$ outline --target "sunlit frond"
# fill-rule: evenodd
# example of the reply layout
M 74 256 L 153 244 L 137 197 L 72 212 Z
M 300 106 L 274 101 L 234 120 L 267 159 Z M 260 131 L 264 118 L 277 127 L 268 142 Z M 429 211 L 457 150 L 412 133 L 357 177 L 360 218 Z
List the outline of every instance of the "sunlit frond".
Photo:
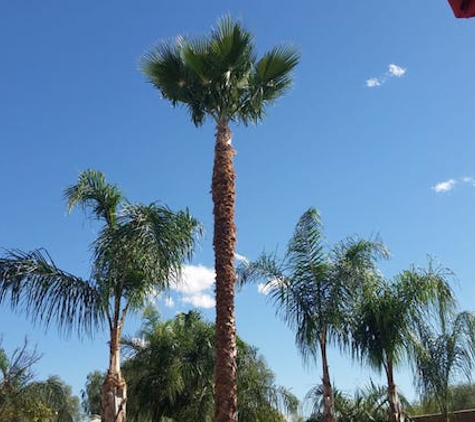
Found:
M 67 202 L 67 208 L 70 212 L 75 206 L 79 206 L 86 210 L 91 208 L 96 218 L 102 218 L 112 227 L 115 223 L 117 209 L 123 200 L 123 198 L 117 187 L 106 182 L 105 176 L 102 172 L 89 169 L 80 173 L 77 184 L 71 186 L 65 190 L 64 195 Z

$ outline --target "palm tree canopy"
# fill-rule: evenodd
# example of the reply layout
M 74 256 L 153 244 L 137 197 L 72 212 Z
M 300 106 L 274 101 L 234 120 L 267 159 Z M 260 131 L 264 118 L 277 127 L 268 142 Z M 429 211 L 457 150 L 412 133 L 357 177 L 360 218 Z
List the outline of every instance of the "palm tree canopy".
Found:
M 443 268 L 434 268 L 431 261 L 427 269 L 413 267 L 395 276 L 392 283 L 380 278 L 381 283 L 361 297 L 356 306 L 353 320 L 355 325 L 352 330 L 353 346 L 352 350 L 355 357 L 364 358 L 377 370 L 382 370 L 389 363 L 397 365 L 406 357 L 410 340 L 418 324 L 453 308 L 455 301 L 448 279 L 453 274 Z
M 104 223 L 93 246 L 94 255 L 90 279 L 86 280 L 60 269 L 45 250 L 38 249 L 31 252 L 9 251 L 4 257 L 0 257 L 0 303 L 10 296 L 10 302 L 14 308 L 20 308 L 48 326 L 53 319 L 58 322 L 60 328 L 68 334 L 73 327 L 91 334 L 97 326 L 106 320 L 118 322 L 118 310 L 141 307 L 147 295 L 167 288 L 171 280 L 177 277 L 183 261 L 190 257 L 200 228 L 199 223 L 186 211 L 173 212 L 167 206 L 132 204 L 127 203 L 116 186 L 107 183 L 103 174 L 97 171 L 88 170 L 79 174 L 78 183 L 66 189 L 65 194 L 68 210 L 78 206 L 91 213 L 91 217 L 98 219 Z M 120 305 L 122 299 L 125 303 L 124 308 Z
M 460 381 L 460 377 L 470 380 L 474 363 L 475 353 L 475 314 L 468 312 L 461 312 L 455 315 L 447 314 L 441 314 L 438 323 L 437 329 L 426 323 L 418 324 L 416 336 L 412 344 L 414 357 L 415 384 L 425 404 L 434 401 L 442 412 L 449 410 L 451 398 L 450 393 L 450 386 L 455 381 Z
M 141 60 L 141 69 L 148 77 L 150 81 L 161 93 L 163 97 L 171 101 L 175 105 L 179 103 L 186 105 L 190 112 L 194 124 L 201 125 L 208 113 L 217 122 L 241 121 L 245 124 L 258 121 L 262 118 L 267 104 L 272 102 L 284 93 L 289 87 L 292 81 L 290 73 L 299 61 L 299 53 L 293 47 L 277 47 L 268 52 L 258 61 L 255 50 L 253 36 L 238 22 L 234 22 L 229 15 L 219 21 L 217 28 L 212 31 L 210 38 L 189 39 L 181 37 L 172 42 L 163 42 Z
M 238 283 L 241 285 L 252 281 L 265 280 L 270 297 L 277 306 L 278 312 L 296 332 L 296 342 L 304 357 L 317 356 L 320 337 L 323 333 L 343 345 L 347 336 L 345 321 L 348 321 L 351 299 L 357 290 L 374 282 L 379 276 L 376 265 L 377 259 L 388 256 L 388 251 L 380 241 L 370 241 L 355 237 L 345 239 L 328 252 L 324 241 L 320 216 L 316 208 L 310 208 L 302 216 L 289 243 L 284 257 L 280 260 L 274 255 L 264 253 L 255 261 L 242 264 L 238 271 Z

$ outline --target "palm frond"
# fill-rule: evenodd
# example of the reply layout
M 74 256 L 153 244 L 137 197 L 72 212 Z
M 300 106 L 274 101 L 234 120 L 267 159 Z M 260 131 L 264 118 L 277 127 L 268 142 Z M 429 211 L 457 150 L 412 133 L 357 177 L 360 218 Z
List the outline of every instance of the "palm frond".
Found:
M 22 308 L 35 320 L 39 320 L 48 327 L 51 321 L 55 319 L 63 331 L 68 334 L 73 327 L 91 334 L 104 319 L 104 310 L 102 301 L 94 285 L 62 270 L 56 266 L 46 251 L 39 249 L 28 253 L 16 250 L 8 252 L 5 257 L 0 258 L 0 302 L 4 301 L 9 294 L 12 308 Z
M 115 225 L 116 212 L 119 205 L 124 199 L 116 186 L 106 182 L 105 176 L 102 172 L 89 169 L 80 173 L 77 184 L 70 186 L 65 190 L 64 195 L 67 202 L 67 208 L 70 212 L 75 206 L 79 206 L 85 209 L 91 208 L 96 218 L 102 218 L 111 226 Z
M 135 305 L 142 305 L 146 297 L 154 289 L 161 291 L 169 286 L 170 282 L 178 277 L 183 261 L 190 259 L 197 237 L 201 232 L 201 228 L 197 221 L 186 211 L 174 212 L 167 208 L 153 203 L 147 206 L 127 204 L 119 215 L 116 229 L 112 230 L 105 229 L 100 235 L 95 244 L 95 264 L 93 277 L 101 282 L 102 288 L 113 290 L 117 295 L 118 289 Z

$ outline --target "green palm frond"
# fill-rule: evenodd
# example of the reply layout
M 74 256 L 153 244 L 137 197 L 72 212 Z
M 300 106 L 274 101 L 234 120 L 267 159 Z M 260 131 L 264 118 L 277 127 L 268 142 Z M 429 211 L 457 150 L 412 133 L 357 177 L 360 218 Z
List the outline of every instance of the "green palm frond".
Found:
M 91 208 L 96 218 L 102 218 L 112 227 L 115 223 L 117 209 L 123 200 L 122 195 L 116 186 L 106 182 L 105 176 L 102 172 L 89 169 L 80 173 L 78 183 L 66 189 L 64 195 L 67 202 L 67 208 L 70 212 L 75 206 L 79 206 L 86 210 Z
M 95 286 L 58 268 L 46 251 L 40 249 L 27 253 L 16 251 L 9 251 L 5 257 L 0 258 L 0 303 L 10 294 L 12 306 L 21 306 L 35 320 L 37 318 L 48 326 L 52 320 L 57 320 L 61 328 L 68 334 L 73 326 L 90 334 L 103 321 L 104 309 L 101 297 L 97 293 Z
M 166 207 L 162 207 L 152 202 L 149 206 L 126 204 L 118 216 L 117 225 L 114 230 L 104 229 L 95 243 L 94 278 L 104 281 L 103 289 L 120 288 L 126 298 L 131 301 L 134 306 L 143 304 L 146 297 L 154 289 L 161 291 L 167 288 L 172 280 L 178 278 L 183 261 L 191 258 L 192 253 L 196 238 L 201 232 L 200 224 L 186 211 L 174 212 Z

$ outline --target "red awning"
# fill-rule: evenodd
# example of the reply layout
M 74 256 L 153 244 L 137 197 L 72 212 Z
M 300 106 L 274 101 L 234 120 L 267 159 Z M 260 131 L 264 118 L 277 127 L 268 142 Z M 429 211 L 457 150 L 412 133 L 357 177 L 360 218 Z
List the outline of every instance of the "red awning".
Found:
M 466 18 L 475 17 L 475 0 L 447 0 L 452 8 L 454 13 L 457 18 Z

